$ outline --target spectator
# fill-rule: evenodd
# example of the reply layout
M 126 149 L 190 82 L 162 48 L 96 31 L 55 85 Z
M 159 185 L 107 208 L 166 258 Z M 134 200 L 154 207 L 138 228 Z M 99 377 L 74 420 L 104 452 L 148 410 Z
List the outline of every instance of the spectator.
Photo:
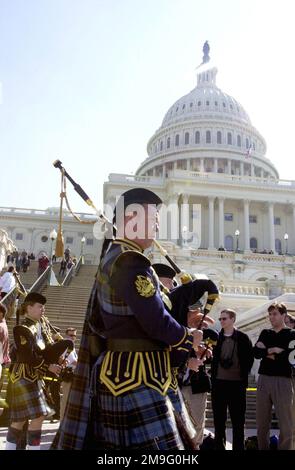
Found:
M 222 327 L 217 344 L 213 351 L 212 370 L 212 403 L 215 432 L 215 444 L 216 450 L 225 450 L 226 437 L 225 432 L 226 428 L 227 408 L 229 409 L 233 432 L 233 450 L 244 450 L 244 430 L 246 406 L 246 390 L 248 383 L 248 375 L 254 362 L 252 345 L 250 340 L 246 334 L 237 330 L 234 326 L 236 318 L 236 312 L 230 309 L 226 309 L 221 311 L 219 319 L 222 325 Z
M 7 324 L 5 318 L 7 311 L 6 307 L 2 304 L 0 304 L 0 393 L 1 391 L 3 382 L 2 381 L 2 367 L 5 366 L 10 363 L 9 350 L 9 340 Z
M 269 450 L 269 435 L 272 412 L 272 406 L 274 406 L 279 425 L 280 430 L 278 450 L 294 450 L 295 405 L 294 380 L 292 377 L 292 365 L 294 365 L 294 358 L 295 330 L 286 327 L 285 323 L 285 319 L 287 312 L 286 306 L 282 303 L 274 303 L 269 306 L 268 310 L 269 318 L 272 328 L 262 330 L 254 349 L 254 355 L 256 359 L 261 359 L 257 389 L 257 400 L 256 413 L 258 444 L 259 450 Z
M 24 273 L 27 272 L 28 268 L 30 264 L 30 260 L 29 260 L 28 256 L 24 257 L 22 259 L 22 269 Z
M 64 255 L 64 256 L 67 262 L 69 260 L 70 256 L 70 250 L 68 246 L 65 250 Z
M 18 273 L 20 272 L 22 264 L 22 259 L 23 258 L 19 257 L 17 258 L 16 259 L 15 264 L 15 268 Z
M 74 264 L 71 257 L 70 257 L 67 262 L 66 269 L 66 274 L 68 274 L 68 273 L 74 265 Z
M 73 375 L 77 362 L 78 356 L 75 347 L 70 353 L 66 359 L 66 366 L 63 370 L 61 374 L 61 378 L 62 396 L 60 406 L 60 418 L 62 421 L 65 411 L 66 405 L 70 391 Z M 66 339 L 70 339 L 75 343 L 77 335 L 77 330 L 70 327 L 66 329 Z
M 0 279 L 0 290 L 1 298 L 4 298 L 6 294 L 10 292 L 15 286 L 16 285 L 16 281 L 14 275 L 15 270 L 13 266 L 12 266 L 8 268 L 8 269 L 2 276 Z
M 285 317 L 285 325 L 290 328 L 293 329 L 295 328 L 295 318 L 293 316 L 288 313 L 287 313 Z
M 44 271 L 45 271 L 49 264 L 49 260 L 47 256 L 46 256 L 44 252 L 41 257 L 38 260 L 38 276 L 39 278 Z
M 63 258 L 60 264 L 59 276 L 63 277 L 65 274 L 66 269 L 67 265 L 67 261 L 64 259 Z
M 14 264 L 14 258 L 12 254 L 11 255 L 9 251 L 6 259 L 6 262 L 9 267 L 10 266 Z

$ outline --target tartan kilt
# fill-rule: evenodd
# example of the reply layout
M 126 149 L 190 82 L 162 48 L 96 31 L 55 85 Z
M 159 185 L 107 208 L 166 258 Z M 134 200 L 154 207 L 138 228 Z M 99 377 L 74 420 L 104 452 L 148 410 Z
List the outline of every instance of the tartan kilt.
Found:
M 18 422 L 37 418 L 41 416 L 46 416 L 52 412 L 51 408 L 48 405 L 45 398 L 43 382 L 39 380 L 32 382 L 31 382 L 23 378 L 14 383 L 10 383 L 10 422 Z
M 175 412 L 176 420 L 178 428 L 184 444 L 186 450 L 196 450 L 197 439 L 196 424 L 191 413 L 184 400 L 182 392 L 178 386 L 176 393 L 173 389 L 169 388 L 167 394 L 171 402 Z
M 101 382 L 98 387 L 96 400 L 97 412 L 95 431 L 95 439 L 99 450 L 107 449 L 112 450 L 132 449 L 163 450 L 183 450 L 184 446 L 178 431 L 171 402 L 168 396 L 161 395 L 158 391 L 144 385 L 142 385 L 119 396 L 115 397 Z

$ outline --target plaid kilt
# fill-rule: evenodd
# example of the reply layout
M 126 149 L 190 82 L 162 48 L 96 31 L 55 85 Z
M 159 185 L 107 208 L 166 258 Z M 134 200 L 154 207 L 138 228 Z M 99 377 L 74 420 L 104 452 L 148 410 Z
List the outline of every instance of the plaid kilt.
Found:
M 89 337 L 91 333 L 89 326 L 89 317 L 91 312 L 94 307 L 97 300 L 97 291 L 96 282 L 94 282 L 93 288 L 91 293 L 86 312 L 79 352 L 78 357 L 78 362 L 75 370 L 63 420 L 61 421 L 60 426 L 51 446 L 51 449 L 68 450 L 80 450 L 85 448 L 85 440 L 87 440 L 87 433 L 89 428 L 90 400 L 91 358 L 90 354 Z
M 184 400 L 183 395 L 179 387 L 178 387 L 176 392 L 170 388 L 168 390 L 168 396 L 172 404 L 175 414 L 179 431 L 184 443 L 186 450 L 191 450 L 191 443 L 195 444 L 197 437 L 196 424 L 189 409 L 188 409 Z
M 44 388 L 43 382 L 40 380 L 32 382 L 31 382 L 23 378 L 14 383 L 10 383 L 10 422 L 17 422 L 24 421 L 28 419 L 33 419 L 50 414 L 52 410 L 51 410 L 46 401 L 43 386 Z
M 171 402 L 168 397 L 161 395 L 158 391 L 144 385 L 138 387 L 116 397 L 106 388 L 104 384 L 100 384 L 98 388 L 97 401 L 97 423 L 95 431 L 95 437 L 98 449 L 119 450 L 127 448 L 131 450 L 141 449 L 152 450 L 183 450 L 184 447 L 178 431 L 172 408 Z

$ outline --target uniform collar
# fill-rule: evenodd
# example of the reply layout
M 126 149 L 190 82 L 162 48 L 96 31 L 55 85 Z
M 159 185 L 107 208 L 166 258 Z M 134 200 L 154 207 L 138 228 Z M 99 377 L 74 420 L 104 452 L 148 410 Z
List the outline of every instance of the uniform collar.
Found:
M 40 321 L 34 319 L 27 315 L 26 314 L 25 319 L 29 320 L 29 322 L 33 323 L 31 324 L 36 324 Z
M 142 247 L 141 247 L 135 242 L 128 239 L 124 239 L 116 238 L 113 243 L 123 245 L 141 252 L 142 254 L 144 250 Z

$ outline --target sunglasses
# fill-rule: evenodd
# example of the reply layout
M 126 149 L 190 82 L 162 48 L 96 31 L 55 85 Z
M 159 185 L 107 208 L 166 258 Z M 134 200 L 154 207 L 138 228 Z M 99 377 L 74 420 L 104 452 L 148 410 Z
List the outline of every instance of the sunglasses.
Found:
M 67 336 L 75 338 L 78 336 L 74 334 L 70 334 Z
M 228 319 L 227 317 L 221 317 L 220 316 L 219 321 L 224 321 Z

